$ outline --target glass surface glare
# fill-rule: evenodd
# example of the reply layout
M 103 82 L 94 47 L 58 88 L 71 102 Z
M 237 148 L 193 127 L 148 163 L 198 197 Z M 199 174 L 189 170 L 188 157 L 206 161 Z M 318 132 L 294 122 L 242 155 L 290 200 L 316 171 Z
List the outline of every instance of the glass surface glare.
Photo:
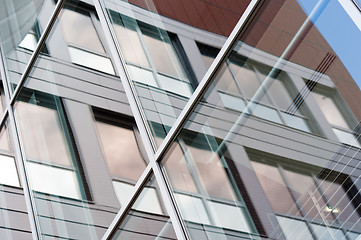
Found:
M 180 17 L 179 22 L 170 23 L 166 17 L 177 19 L 178 15 L 168 11 L 164 7 L 171 3 L 161 3 L 157 0 L 145 2 L 133 1 L 121 1 L 103 0 L 110 20 L 124 61 L 143 111 L 157 146 L 159 145 L 174 123 L 180 112 L 192 94 L 195 87 L 205 73 L 206 66 L 201 66 L 202 70 L 196 69 L 198 66 L 190 66 L 189 60 L 196 52 L 188 52 L 183 49 L 181 37 L 185 40 L 201 33 L 203 38 L 214 37 L 219 45 L 223 43 L 243 11 L 244 11 L 249 1 L 244 1 L 240 3 L 234 3 L 233 7 L 239 9 L 235 12 L 229 4 L 221 2 L 213 3 L 204 2 L 200 3 L 188 3 L 178 2 L 177 12 L 183 12 L 183 17 Z M 198 24 L 199 20 L 209 22 L 209 20 L 214 21 L 214 27 L 210 27 L 206 24 Z M 227 15 L 227 22 L 223 16 L 214 14 L 217 10 Z M 195 11 L 183 11 L 192 7 Z M 192 22 L 191 26 L 184 25 L 190 21 Z M 203 14 L 197 14 L 198 9 Z M 150 100 L 154 103 L 149 104 Z
M 361 118 L 359 104 L 361 97 L 358 78 L 352 62 L 357 62 L 358 54 L 340 52 L 339 45 L 343 44 L 337 33 L 326 26 L 326 21 L 336 17 L 349 18 L 337 1 L 320 1 L 316 4 L 300 0 L 287 0 L 281 3 L 266 1 L 260 8 L 218 69 L 202 99 L 193 110 L 161 162 L 168 176 L 181 213 L 192 239 L 207 238 L 215 228 L 220 228 L 218 238 L 227 238 L 230 230 L 236 231 L 240 236 L 245 233 L 251 236 L 261 235 L 273 238 L 300 239 L 324 239 L 330 232 L 339 237 L 350 231 L 361 232 L 360 200 L 357 186 L 359 179 L 359 122 Z M 236 218 L 248 224 L 248 228 L 240 229 L 224 220 L 220 225 L 221 213 L 228 211 L 223 207 L 208 202 L 232 205 L 242 210 Z M 219 51 L 206 41 L 197 44 L 205 65 L 209 65 Z M 353 29 L 354 25 L 346 19 L 347 24 L 343 22 L 337 25 L 336 29 L 344 28 L 354 32 L 359 40 L 359 29 Z M 353 39 L 350 48 L 359 48 Z M 330 181 L 328 176 L 338 176 Z M 314 229 L 311 224 L 321 225 Z

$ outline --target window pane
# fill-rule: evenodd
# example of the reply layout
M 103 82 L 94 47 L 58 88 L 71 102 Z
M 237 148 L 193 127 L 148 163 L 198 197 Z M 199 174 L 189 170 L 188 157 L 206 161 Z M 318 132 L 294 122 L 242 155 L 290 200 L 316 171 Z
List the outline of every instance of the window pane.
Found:
M 357 195 L 354 196 L 355 193 L 350 189 L 346 187 L 348 185 L 347 181 L 330 176 L 328 180 L 320 180 L 322 189 L 325 193 L 328 200 L 327 203 L 327 208 L 328 214 L 334 213 L 333 214 L 338 220 L 342 222 L 346 222 L 354 224 L 355 229 L 361 229 L 361 220 L 360 222 L 361 217 L 359 213 L 360 203 L 357 199 Z M 345 187 L 341 185 L 345 184 Z
M 30 179 L 31 185 L 33 190 L 46 193 L 68 197 L 78 199 L 82 199 L 81 193 L 79 187 L 77 183 L 77 179 L 76 175 L 74 171 L 51 167 L 44 165 L 27 162 L 27 168 L 31 176 Z
M 84 50 L 78 49 L 73 47 L 69 47 L 68 49 L 73 63 L 74 63 L 88 67 L 94 69 L 111 74 L 115 74 L 111 61 L 108 58 L 91 53 Z
M 315 218 L 322 219 L 326 219 L 332 222 L 334 218 L 325 212 L 326 205 L 319 190 L 315 184 L 313 178 L 309 175 L 301 174 L 293 171 L 285 170 L 284 171 L 294 193 L 302 209 L 305 216 L 311 219 Z
M 227 108 L 241 112 L 245 109 L 246 106 L 244 102 L 241 98 L 237 97 L 222 93 L 219 92 L 219 95 L 225 107 Z
M 29 102 L 17 101 L 15 110 L 18 117 L 19 124 L 26 155 L 30 159 L 58 164 L 68 166 L 72 166 L 72 160 L 68 146 L 57 111 L 58 110 L 31 103 L 34 101 L 36 102 L 35 97 L 29 99 Z
M 139 148 L 132 130 L 122 127 L 110 124 L 105 123 L 100 121 L 96 121 L 96 125 L 98 130 L 99 136 L 108 166 L 111 173 L 114 176 L 125 178 L 137 181 L 143 172 L 146 166 L 145 162 L 143 158 L 140 153 Z
M 186 79 L 185 75 L 177 55 L 168 39 L 167 41 L 168 36 L 161 36 L 154 37 L 144 34 L 143 36 L 146 45 L 150 53 L 152 59 L 156 67 L 159 72 L 166 73 L 177 78 L 182 79 Z M 162 39 L 157 38 L 159 37 Z
M 359 136 L 357 139 L 356 136 L 349 132 L 348 132 L 334 128 L 333 129 L 333 130 L 340 142 L 353 146 L 360 148 L 361 148 L 361 146 L 359 142 Z
M 282 230 L 287 240 L 313 240 L 313 238 L 310 231 L 307 227 L 306 223 L 305 222 L 292 219 L 283 217 L 277 216 L 277 219 Z
M 89 15 L 67 9 L 63 9 L 62 14 L 60 19 L 65 37 L 68 42 L 79 46 L 88 49 L 103 53 L 105 53 L 103 46 L 100 40 Z
M 249 68 L 245 66 L 240 66 L 237 64 L 231 62 L 230 66 L 235 73 L 237 81 L 238 81 L 244 93 L 246 98 L 251 99 L 259 87 L 260 83 L 257 77 L 255 72 Z M 263 100 L 267 102 L 269 101 L 267 100 Z
M 190 193 L 194 193 L 198 192 L 194 180 L 190 171 L 189 166 L 187 160 L 184 155 L 184 154 L 179 145 L 180 144 L 177 144 L 172 146 L 172 151 L 174 155 L 174 157 L 167 159 L 167 160 L 164 165 L 167 170 L 170 174 L 169 175 L 170 180 L 175 189 L 185 191 Z
M 277 167 L 257 162 L 251 161 L 252 165 L 259 181 L 271 205 L 275 212 L 286 213 L 284 214 L 300 215 L 299 211 L 295 204 L 295 202 L 290 193 L 284 181 L 281 176 Z
M 11 151 L 11 149 L 9 137 L 7 127 L 7 122 L 4 127 L 1 129 L 0 134 L 0 149 L 2 150 Z
M 339 239 L 345 239 L 345 236 L 341 230 L 328 227 L 320 225 L 312 224 L 311 225 L 313 230 L 315 235 L 316 235 L 318 240 L 322 240 Z
M 20 187 L 20 184 L 14 158 L 2 155 L 0 155 L 0 184 L 10 185 L 13 186 Z
M 124 27 L 122 22 L 116 22 L 113 25 L 122 53 L 124 57 L 127 62 L 135 64 L 146 67 L 150 68 L 149 62 L 145 53 L 137 32 L 134 28 L 134 25 L 131 23 L 127 23 L 124 17 Z M 114 17 L 114 21 L 118 18 Z M 129 28 L 126 26 L 130 25 Z
M 188 195 L 179 194 L 175 194 L 175 197 L 180 208 L 181 213 L 184 220 L 203 224 L 210 224 L 210 219 L 209 221 L 208 215 L 204 206 L 200 198 Z
M 345 119 L 337 106 L 332 98 L 329 97 L 313 91 L 313 95 L 318 104 L 321 109 L 322 113 L 323 113 L 330 124 L 331 124 L 349 129 L 349 127 Z
M 300 117 L 281 112 L 282 117 L 287 125 L 294 128 L 302 130 L 307 132 L 311 132 L 307 124 L 307 120 L 304 119 Z
M 151 177 L 145 187 L 141 191 L 139 195 L 129 211 L 128 211 L 126 215 L 116 228 L 116 232 L 112 235 L 110 239 L 114 240 L 137 239 L 168 239 L 173 240 L 177 239 L 176 237 L 169 217 L 162 206 L 157 192 L 159 188 L 157 183 L 154 177 Z

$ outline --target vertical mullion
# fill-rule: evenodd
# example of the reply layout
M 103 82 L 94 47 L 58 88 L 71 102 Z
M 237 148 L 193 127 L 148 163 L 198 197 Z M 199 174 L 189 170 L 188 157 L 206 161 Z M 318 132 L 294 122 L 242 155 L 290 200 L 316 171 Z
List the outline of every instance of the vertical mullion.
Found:
M 6 102 L 6 109 L 1 119 L 0 126 L 3 126 L 7 115 L 9 118 L 9 132 L 14 142 L 14 152 L 19 174 L 19 176 L 24 193 L 25 201 L 27 207 L 30 226 L 32 233 L 33 239 L 42 239 L 41 235 L 40 224 L 37 215 L 36 205 L 34 201 L 34 197 L 30 185 L 25 163 L 26 159 L 21 142 L 19 133 L 16 124 L 13 106 L 15 103 L 16 99 L 20 92 L 36 62 L 37 58 L 49 35 L 62 8 L 67 0 L 58 1 L 50 19 L 41 37 L 38 42 L 37 46 L 30 59 L 13 94 L 11 96 L 11 82 L 7 72 L 7 65 L 5 61 L 6 56 L 2 48 L 0 56 L 2 66 L 0 70 L 2 76 Z
M 2 117 L 0 126 L 4 126 L 7 117 L 9 118 L 8 133 L 11 134 L 12 144 L 16 162 L 17 170 L 22 188 L 23 188 L 24 195 L 30 227 L 32 233 L 33 239 L 41 239 L 40 229 L 40 225 L 38 219 L 36 215 L 36 209 L 32 192 L 30 188 L 27 175 L 24 160 L 25 162 L 25 157 L 21 149 L 21 145 L 19 136 L 16 127 L 13 109 L 10 103 L 10 92 L 9 85 L 10 87 L 10 82 L 6 73 L 5 64 L 5 54 L 1 48 L 1 52 L 0 56 L 1 60 L 1 65 L 0 70 L 3 82 L 5 97 L 6 108 Z

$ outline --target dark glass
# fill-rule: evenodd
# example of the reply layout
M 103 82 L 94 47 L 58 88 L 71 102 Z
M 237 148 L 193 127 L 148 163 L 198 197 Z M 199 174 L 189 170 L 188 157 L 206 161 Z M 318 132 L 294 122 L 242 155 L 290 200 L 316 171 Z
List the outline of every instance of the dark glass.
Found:
M 154 177 L 151 177 L 124 218 L 121 222 L 111 239 L 115 240 L 132 239 L 177 239 L 169 217 L 163 206 L 162 201 L 159 197 L 159 188 Z

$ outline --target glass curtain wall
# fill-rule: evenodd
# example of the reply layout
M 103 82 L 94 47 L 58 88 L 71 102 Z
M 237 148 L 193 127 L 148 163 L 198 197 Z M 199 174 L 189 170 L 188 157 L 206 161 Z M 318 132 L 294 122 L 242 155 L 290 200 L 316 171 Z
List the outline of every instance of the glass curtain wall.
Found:
M 69 239 L 312 239 L 359 239 L 361 234 L 360 155 L 360 86 L 358 45 L 361 39 L 359 23 L 348 7 L 335 0 L 306 1 L 302 0 L 222 2 L 186 1 L 127 1 L 95 0 L 94 4 L 84 1 L 39 1 L 7 2 L 6 10 L 19 14 L 12 36 L 0 25 L 2 40 L 2 70 L 4 106 L 1 110 L 0 153 L 0 189 L 1 209 L 0 236 L 11 239 Z M 346 40 L 339 36 L 352 36 Z

